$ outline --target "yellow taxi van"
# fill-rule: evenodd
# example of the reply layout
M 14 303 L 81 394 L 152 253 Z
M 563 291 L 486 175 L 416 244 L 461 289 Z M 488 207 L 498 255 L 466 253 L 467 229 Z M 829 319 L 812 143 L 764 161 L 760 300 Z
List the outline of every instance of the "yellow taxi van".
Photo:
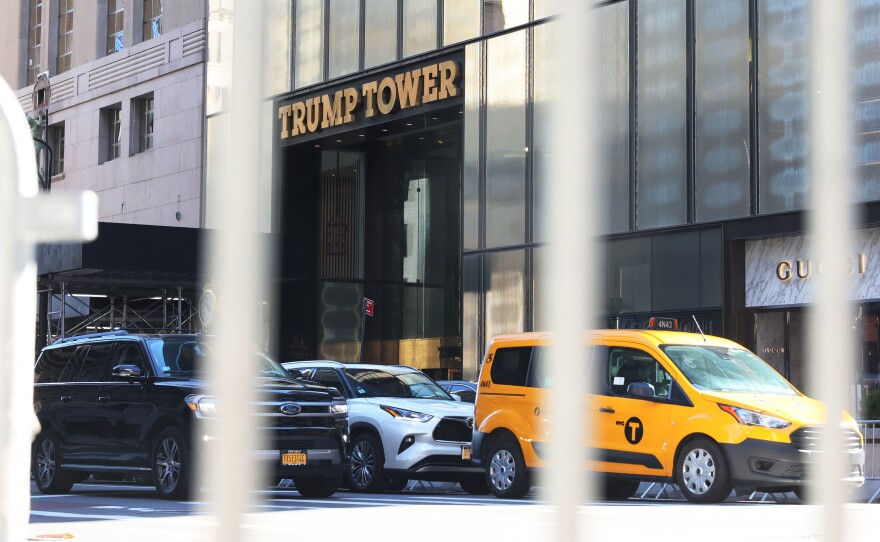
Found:
M 607 499 L 627 499 L 635 494 L 641 481 L 674 482 L 691 502 L 712 503 L 724 501 L 731 493 L 744 494 L 757 490 L 772 492 L 793 491 L 802 498 L 805 473 L 825 423 L 823 404 L 804 395 L 761 359 L 737 343 L 722 338 L 675 331 L 649 330 L 601 330 L 587 333 L 590 382 L 587 403 L 593 411 L 592 464 L 587 467 L 600 474 Z M 491 339 L 481 369 L 475 407 L 472 458 L 484 467 L 489 488 L 499 498 L 520 498 L 529 491 L 535 470 L 545 466 L 550 379 L 541 370 L 543 354 L 551 339 L 548 334 L 534 332 L 498 336 Z M 864 483 L 864 439 L 850 414 L 842 422 L 849 467 L 844 483 L 856 487 Z

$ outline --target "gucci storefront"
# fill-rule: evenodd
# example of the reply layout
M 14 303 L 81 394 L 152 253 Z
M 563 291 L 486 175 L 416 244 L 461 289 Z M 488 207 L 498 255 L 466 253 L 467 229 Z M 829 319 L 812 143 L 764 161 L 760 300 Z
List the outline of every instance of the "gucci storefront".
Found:
M 741 320 L 751 320 L 753 327 L 750 346 L 765 360 L 803 391 L 810 393 L 814 387 L 808 378 L 807 357 L 808 352 L 807 307 L 814 301 L 815 277 L 822 273 L 842 273 L 849 277 L 853 303 L 852 328 L 858 355 L 856 362 L 856 380 L 864 391 L 877 388 L 880 369 L 880 343 L 878 337 L 880 326 L 880 228 L 864 228 L 855 231 L 855 252 L 841 262 L 823 262 L 810 258 L 807 245 L 809 238 L 801 234 L 746 240 L 741 243 L 744 253 L 744 304 Z M 836 360 L 822 360 L 833 364 Z

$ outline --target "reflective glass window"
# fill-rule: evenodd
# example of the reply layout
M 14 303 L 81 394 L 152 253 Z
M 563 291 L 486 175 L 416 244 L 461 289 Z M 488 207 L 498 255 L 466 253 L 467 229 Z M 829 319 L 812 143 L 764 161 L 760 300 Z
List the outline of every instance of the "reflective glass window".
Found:
M 608 313 L 614 315 L 623 313 L 642 312 L 651 310 L 651 242 L 649 237 L 613 240 L 607 244 L 607 294 L 606 309 Z
M 534 16 L 535 20 L 550 16 L 559 14 L 561 11 L 561 0 L 533 0 L 534 6 Z
M 525 239 L 525 176 L 526 170 L 525 127 L 526 83 L 526 32 L 520 31 L 489 40 L 487 44 L 486 178 L 486 247 L 495 247 L 522 243 Z
M 437 0 L 405 0 L 403 4 L 403 56 L 406 57 L 432 50 L 437 49 Z
M 335 0 L 330 3 L 329 24 L 330 43 L 329 54 L 329 78 L 337 77 L 357 71 L 359 67 L 360 21 L 360 0 Z
M 397 23 L 398 19 L 397 0 L 365 0 L 365 46 L 364 59 L 365 69 L 392 61 L 397 58 Z
M 482 284 L 482 255 L 462 255 L 462 334 L 463 356 L 463 378 L 475 380 L 477 376 L 477 368 L 482 360 L 485 345 L 480 340 L 481 307 L 480 303 Z
M 880 199 L 880 54 L 880 4 L 875 0 L 853 0 L 850 4 L 852 9 L 851 30 L 851 51 L 853 67 L 853 96 L 855 100 L 856 136 L 856 153 L 858 162 L 856 201 L 871 201 Z
M 480 33 L 481 0 L 443 0 L 443 43 L 446 45 L 477 37 Z
M 324 77 L 323 69 L 324 59 L 324 0 L 296 0 L 295 27 L 295 87 L 298 88 L 322 81 Z
M 602 229 L 606 232 L 618 232 L 629 230 L 630 174 L 630 86 L 629 9 L 627 1 L 598 9 L 602 54 L 599 58 L 600 84 L 600 110 L 601 117 L 600 148 L 605 161 L 605 173 L 600 177 L 603 181 L 602 216 Z
M 479 248 L 480 178 L 480 74 L 481 67 L 480 58 L 481 43 L 473 43 L 465 47 L 465 82 L 464 129 L 462 205 L 463 250 L 473 250 Z
M 525 268 L 525 250 L 520 250 L 486 253 L 483 284 L 485 292 L 485 327 L 487 340 L 494 336 L 501 334 L 525 331 L 526 318 L 525 309 L 526 291 Z
M 637 140 L 636 228 L 641 229 L 687 223 L 687 189 L 686 38 L 686 0 L 641 0 L 639 4 L 638 39 Z
M 490 34 L 527 23 L 529 20 L 529 0 L 484 0 L 484 34 Z
M 266 43 L 264 51 L 266 65 L 264 72 L 264 96 L 271 96 L 290 91 L 291 55 L 291 33 L 292 29 L 291 0 L 264 0 L 264 12 L 266 32 L 263 37 Z
M 808 3 L 785 0 L 760 0 L 758 4 L 758 78 L 759 182 L 759 213 L 769 213 L 806 208 L 808 191 L 808 165 L 806 159 L 809 146 L 808 88 L 809 62 L 808 52 L 809 20 Z
M 695 91 L 696 122 L 695 135 L 695 221 L 707 221 L 747 216 L 750 212 L 750 157 L 749 72 L 750 54 L 748 8 L 748 0 L 698 0 L 696 4 Z

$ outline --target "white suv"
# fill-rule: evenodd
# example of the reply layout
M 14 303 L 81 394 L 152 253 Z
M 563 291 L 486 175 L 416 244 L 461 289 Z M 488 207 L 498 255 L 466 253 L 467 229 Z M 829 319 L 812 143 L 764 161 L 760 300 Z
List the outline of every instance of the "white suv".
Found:
M 488 494 L 482 468 L 471 463 L 470 456 L 474 409 L 473 404 L 465 403 L 447 393 L 425 374 L 412 367 L 383 365 L 347 364 L 331 361 L 284 362 L 285 369 L 301 372 L 302 378 L 337 388 L 347 400 L 350 431 L 350 465 L 346 477 L 350 490 L 360 492 L 378 492 L 403 489 L 410 479 L 459 482 L 463 490 L 472 494 Z

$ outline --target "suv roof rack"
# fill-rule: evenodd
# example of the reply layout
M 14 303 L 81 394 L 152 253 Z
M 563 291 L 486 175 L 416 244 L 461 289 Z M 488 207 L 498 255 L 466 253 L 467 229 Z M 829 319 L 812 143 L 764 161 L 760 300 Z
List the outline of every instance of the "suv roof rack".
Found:
M 112 331 L 94 333 L 70 336 L 71 337 L 64 337 L 56 340 L 51 344 L 60 344 L 77 340 L 95 338 L 115 336 L 129 335 L 129 332 L 125 330 L 116 330 Z

